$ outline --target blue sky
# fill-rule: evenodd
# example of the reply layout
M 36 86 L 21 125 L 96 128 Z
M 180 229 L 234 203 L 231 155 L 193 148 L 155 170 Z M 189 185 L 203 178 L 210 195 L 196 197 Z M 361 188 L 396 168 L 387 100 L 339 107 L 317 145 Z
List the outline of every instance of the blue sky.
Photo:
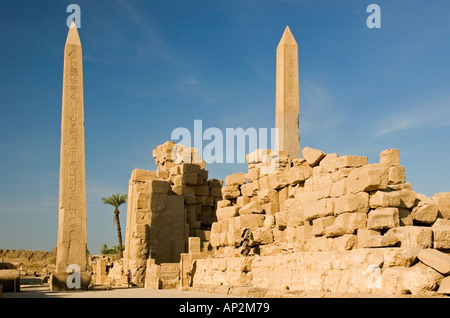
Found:
M 0 6 L 0 248 L 50 250 L 56 246 L 63 52 L 67 31 L 67 6 L 74 2 L 81 7 L 81 28 L 79 32 L 83 46 L 84 76 L 88 249 L 96 254 L 104 243 L 115 245 L 117 240 L 111 207 L 103 205 L 100 198 L 117 192 L 126 193 L 131 172 L 134 168 L 155 170 L 152 149 L 170 139 L 172 130 L 178 127 L 193 128 L 194 119 L 203 119 L 203 128 L 269 128 L 274 126 L 275 92 L 275 61 L 276 47 L 286 26 L 290 27 L 299 46 L 300 102 L 300 144 L 332 153 L 369 156 L 369 162 L 378 162 L 380 151 L 389 148 L 400 148 L 401 162 L 406 168 L 406 177 L 416 191 L 429 195 L 450 190 L 450 18 L 450 3 L 446 0 L 422 1 L 346 0 L 227 0 L 141 1 L 135 0 L 61 1 L 1 0 Z M 227 174 L 246 170 L 245 164 L 213 164 L 208 166 L 210 177 L 223 179 Z M 381 29 L 370 29 L 366 27 L 367 5 L 377 3 L 381 9 Z M 126 206 L 122 206 L 121 215 L 123 232 L 125 228 Z

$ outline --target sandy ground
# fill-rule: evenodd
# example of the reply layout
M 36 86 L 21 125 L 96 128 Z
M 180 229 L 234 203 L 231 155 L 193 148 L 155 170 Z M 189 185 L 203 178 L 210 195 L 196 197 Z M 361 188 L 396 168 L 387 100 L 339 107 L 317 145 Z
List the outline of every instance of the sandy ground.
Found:
M 234 295 L 228 295 L 224 293 L 212 293 L 205 291 L 199 291 L 189 290 L 183 291 L 176 289 L 157 290 L 134 287 L 130 288 L 120 287 L 114 287 L 110 290 L 94 290 L 70 292 L 58 292 L 50 291 L 48 284 L 42 284 L 40 278 L 22 279 L 21 292 L 15 293 L 3 293 L 2 298 L 190 298 L 244 298 L 246 294 L 238 293 Z M 305 291 L 285 291 L 278 295 L 276 293 L 271 297 L 294 298 L 430 298 L 445 298 L 450 299 L 450 297 L 434 293 L 429 295 L 416 296 L 410 295 L 394 295 L 362 294 L 336 293 L 325 292 Z
M 173 289 L 171 290 L 155 290 L 140 288 L 132 288 L 128 289 L 124 288 L 120 288 L 104 291 L 91 291 L 69 292 L 54 292 L 48 291 L 48 288 L 29 290 L 25 289 L 19 293 L 4 293 L 2 298 L 221 298 L 228 297 L 232 298 L 234 296 L 229 296 L 221 294 L 206 293 L 193 291 L 181 291 Z
M 15 293 L 3 293 L 2 298 L 223 298 L 227 297 L 232 298 L 237 296 L 232 296 L 221 294 L 210 293 L 194 291 L 181 291 L 176 289 L 158 290 L 134 287 L 130 288 L 114 288 L 111 290 L 100 290 L 69 292 L 50 292 L 47 284 L 41 285 L 21 285 L 21 292 Z

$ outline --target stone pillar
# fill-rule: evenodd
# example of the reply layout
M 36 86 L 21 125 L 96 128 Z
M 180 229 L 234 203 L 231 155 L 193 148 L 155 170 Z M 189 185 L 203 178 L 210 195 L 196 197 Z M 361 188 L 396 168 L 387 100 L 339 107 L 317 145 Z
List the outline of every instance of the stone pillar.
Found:
M 276 114 L 275 127 L 278 128 L 278 136 L 276 140 L 276 151 L 286 151 L 291 158 L 300 158 L 299 120 L 299 84 L 298 61 L 298 46 L 289 28 L 287 26 L 277 48 L 276 83 Z
M 71 23 L 65 46 L 64 57 L 63 86 L 61 134 L 60 176 L 59 195 L 59 215 L 56 266 L 56 271 L 51 283 L 54 289 L 65 289 L 67 277 L 71 274 L 66 272 L 69 265 L 77 265 L 82 274 L 82 289 L 87 288 L 88 281 L 87 268 L 87 245 L 86 212 L 85 164 L 83 83 L 82 56 L 81 44 L 75 23 Z

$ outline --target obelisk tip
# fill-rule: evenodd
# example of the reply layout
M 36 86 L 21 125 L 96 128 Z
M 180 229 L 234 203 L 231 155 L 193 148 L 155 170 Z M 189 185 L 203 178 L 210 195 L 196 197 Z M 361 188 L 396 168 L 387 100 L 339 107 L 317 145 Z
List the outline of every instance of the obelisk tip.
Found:
M 279 43 L 279 47 L 281 45 L 293 45 L 297 46 L 297 44 L 293 35 L 288 25 L 287 25 L 284 32 L 282 37 Z

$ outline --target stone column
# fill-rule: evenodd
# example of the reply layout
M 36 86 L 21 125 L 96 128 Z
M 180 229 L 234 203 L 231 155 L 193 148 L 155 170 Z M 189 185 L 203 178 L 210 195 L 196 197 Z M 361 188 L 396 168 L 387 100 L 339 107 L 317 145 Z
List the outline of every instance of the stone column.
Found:
M 67 279 L 72 273 L 66 272 L 69 265 L 73 268 L 81 270 L 81 289 L 87 288 L 90 276 L 87 272 L 87 245 L 86 212 L 85 164 L 83 89 L 82 50 L 76 24 L 72 22 L 68 34 L 65 46 L 64 56 L 61 137 L 60 172 L 59 199 L 59 213 L 56 268 L 56 273 L 53 277 L 50 284 L 52 290 L 71 289 L 67 284 Z
M 299 84 L 298 61 L 298 46 L 289 28 L 290 27 L 286 27 L 285 31 L 278 45 L 277 50 L 276 81 L 276 116 L 275 127 L 278 128 L 278 136 L 276 140 L 276 150 L 281 151 L 286 151 L 291 158 L 300 158 L 299 120 Z

